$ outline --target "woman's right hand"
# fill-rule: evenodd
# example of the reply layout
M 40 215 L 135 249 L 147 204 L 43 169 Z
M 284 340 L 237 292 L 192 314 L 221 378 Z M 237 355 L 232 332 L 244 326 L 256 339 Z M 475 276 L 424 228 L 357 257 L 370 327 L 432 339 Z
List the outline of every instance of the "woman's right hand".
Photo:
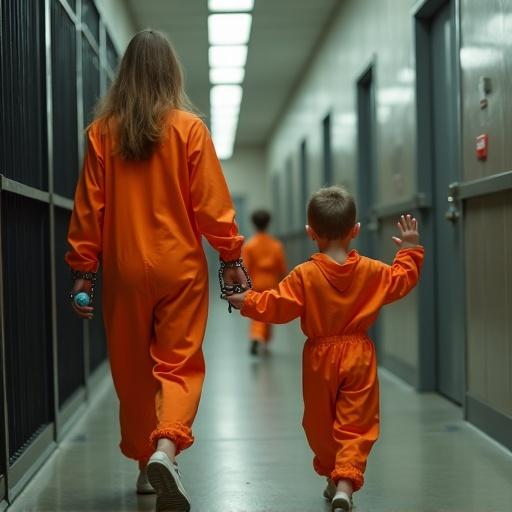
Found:
M 94 308 L 91 306 L 78 306 L 72 298 L 71 305 L 76 314 L 81 318 L 89 320 L 93 318 L 93 314 Z M 91 282 L 87 280 L 83 279 L 76 279 L 72 288 L 72 292 L 75 296 L 78 293 L 83 292 L 90 293 L 91 287 Z
M 238 284 L 244 287 L 244 289 L 249 289 L 249 284 L 245 274 L 241 267 L 225 267 L 223 270 L 223 277 L 224 285 L 227 290 L 234 285 Z

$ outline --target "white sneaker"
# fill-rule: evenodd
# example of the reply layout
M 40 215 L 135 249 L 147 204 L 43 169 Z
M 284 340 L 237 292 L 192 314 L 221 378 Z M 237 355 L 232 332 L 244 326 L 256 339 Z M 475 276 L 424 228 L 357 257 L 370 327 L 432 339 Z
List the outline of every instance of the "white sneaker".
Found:
M 154 494 L 155 490 L 149 482 L 146 469 L 140 470 L 136 485 L 137 494 Z
M 352 508 L 352 498 L 346 493 L 341 491 L 337 491 L 332 501 L 332 512 L 337 512 L 341 511 L 346 512 L 351 512 Z
M 172 463 L 167 454 L 162 451 L 156 451 L 149 460 L 146 469 L 149 482 L 155 490 L 157 495 L 156 508 L 156 512 L 186 512 L 190 511 L 190 503 L 180 478 L 180 474 L 176 463 Z
M 329 478 L 327 478 L 327 485 L 323 493 L 323 497 L 328 501 L 332 501 L 336 493 L 337 488 L 334 482 Z

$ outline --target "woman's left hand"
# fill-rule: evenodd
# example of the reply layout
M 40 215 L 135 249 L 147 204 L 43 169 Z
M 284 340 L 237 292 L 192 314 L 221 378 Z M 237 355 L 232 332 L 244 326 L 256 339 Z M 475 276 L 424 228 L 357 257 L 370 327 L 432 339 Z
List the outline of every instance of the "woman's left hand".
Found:
M 80 317 L 84 319 L 89 319 L 89 320 L 93 318 L 94 307 L 90 306 L 78 306 L 72 298 L 71 305 L 76 314 Z M 91 287 L 91 283 L 89 280 L 81 279 L 76 279 L 72 288 L 72 292 L 75 296 L 78 293 L 83 292 L 90 293 Z

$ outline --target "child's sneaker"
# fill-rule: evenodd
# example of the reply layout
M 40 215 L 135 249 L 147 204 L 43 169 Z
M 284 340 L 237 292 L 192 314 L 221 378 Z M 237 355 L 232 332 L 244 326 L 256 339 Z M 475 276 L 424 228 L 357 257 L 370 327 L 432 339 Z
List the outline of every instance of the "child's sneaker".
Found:
M 137 494 L 154 494 L 155 492 L 154 488 L 153 488 L 148 479 L 146 467 L 140 471 L 136 484 L 136 488 Z
M 328 501 L 332 501 L 333 500 L 336 493 L 337 488 L 334 482 L 329 478 L 327 478 L 327 485 L 323 493 L 323 497 Z
M 342 491 L 337 491 L 332 501 L 332 512 L 351 512 L 352 508 L 352 498 L 346 493 Z
M 181 476 L 176 463 L 172 463 L 167 454 L 162 451 L 156 451 L 149 460 L 147 467 L 148 480 L 155 490 L 157 495 L 156 512 L 165 512 L 169 511 L 178 512 L 186 512 L 190 511 L 190 503 L 180 478 Z

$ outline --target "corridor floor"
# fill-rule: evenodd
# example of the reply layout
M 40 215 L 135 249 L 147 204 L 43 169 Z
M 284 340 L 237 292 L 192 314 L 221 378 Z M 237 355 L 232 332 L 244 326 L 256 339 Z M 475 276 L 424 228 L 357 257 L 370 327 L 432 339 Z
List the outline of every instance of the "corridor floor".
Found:
M 180 457 L 180 464 L 195 512 L 325 512 L 329 509 L 320 496 L 325 483 L 312 472 L 310 454 L 300 425 L 301 415 L 300 357 L 302 337 L 295 326 L 280 327 L 270 353 L 257 359 L 249 356 L 245 336 L 247 323 L 236 314 L 228 316 L 219 300 L 214 300 L 206 341 L 207 378 L 200 411 L 195 428 L 196 445 Z M 382 372 L 382 435 L 370 458 L 366 485 L 355 499 L 356 512 L 510 512 L 512 508 L 512 455 L 485 437 L 462 420 L 460 409 L 434 394 L 419 395 L 386 372 Z M 151 511 L 155 498 L 137 496 L 133 490 L 137 474 L 136 464 L 123 458 L 118 451 L 117 403 L 109 379 L 94 399 L 92 407 L 9 510 L 13 512 L 26 511 Z

